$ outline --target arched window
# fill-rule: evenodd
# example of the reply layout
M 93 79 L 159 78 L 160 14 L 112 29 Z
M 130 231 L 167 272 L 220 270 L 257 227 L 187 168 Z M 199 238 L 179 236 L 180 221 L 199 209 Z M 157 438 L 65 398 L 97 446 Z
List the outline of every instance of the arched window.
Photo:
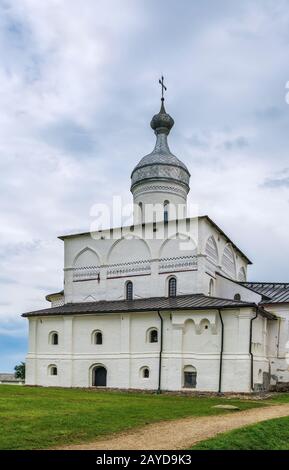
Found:
M 103 337 L 101 332 L 97 332 L 96 335 L 96 344 L 98 345 L 102 345 L 103 341 Z
M 241 295 L 238 293 L 236 293 L 234 297 L 234 300 L 237 301 L 241 301 Z
M 143 367 L 141 370 L 141 374 L 142 378 L 149 378 L 150 374 L 149 368 L 147 367 Z
M 196 388 L 197 382 L 197 372 L 195 367 L 191 366 L 185 366 L 184 369 L 184 388 Z
M 175 277 L 173 277 L 169 279 L 168 286 L 168 297 L 175 297 L 177 293 L 177 281 Z
M 130 281 L 129 280 L 126 284 L 126 300 L 133 300 L 133 283 Z
M 102 332 L 98 330 L 97 330 L 92 333 L 92 344 L 102 344 L 103 341 Z
M 59 336 L 57 332 L 50 332 L 49 335 L 49 343 L 52 345 L 58 345 L 59 343 Z
M 58 373 L 56 365 L 49 365 L 48 369 L 49 375 L 56 376 L 58 375 Z
M 158 330 L 156 329 L 150 329 L 148 332 L 148 341 L 151 343 L 157 343 L 158 341 Z
M 164 221 L 165 223 L 168 222 L 169 214 L 169 201 L 165 200 L 167 201 L 164 201 Z
M 212 278 L 209 283 L 209 296 L 213 296 L 214 292 L 214 282 Z

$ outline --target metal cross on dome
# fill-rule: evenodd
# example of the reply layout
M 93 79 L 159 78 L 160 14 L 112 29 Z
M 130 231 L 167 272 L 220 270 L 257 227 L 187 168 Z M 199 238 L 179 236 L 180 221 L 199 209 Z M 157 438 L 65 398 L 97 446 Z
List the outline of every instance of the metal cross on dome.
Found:
M 160 80 L 159 78 L 159 84 L 161 85 L 162 91 L 162 98 L 160 99 L 164 100 L 164 90 L 167 91 L 167 89 L 165 85 L 164 84 L 164 77 L 162 76 Z

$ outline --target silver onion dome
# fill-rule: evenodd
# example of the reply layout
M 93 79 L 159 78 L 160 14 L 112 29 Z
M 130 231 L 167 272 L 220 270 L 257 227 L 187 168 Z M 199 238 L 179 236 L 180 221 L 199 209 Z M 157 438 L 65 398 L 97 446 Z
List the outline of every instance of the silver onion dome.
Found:
M 161 101 L 161 108 L 159 113 L 153 116 L 153 117 L 150 124 L 152 129 L 154 130 L 156 134 L 162 133 L 162 132 L 167 134 L 168 135 L 171 129 L 174 125 L 174 121 L 172 117 L 168 114 L 166 112 L 164 105 L 164 98 L 162 98 Z
M 156 142 L 154 150 L 149 154 L 143 157 L 133 171 L 131 175 L 132 184 L 130 189 L 132 190 L 141 183 L 150 180 L 170 180 L 182 184 L 189 193 L 189 184 L 190 174 L 185 164 L 174 155 L 170 151 L 167 140 L 167 137 L 174 124 L 173 118 L 168 114 L 166 112 L 164 105 L 164 99 L 162 98 L 161 108 L 159 113 L 153 116 L 151 122 L 151 126 L 156 135 Z

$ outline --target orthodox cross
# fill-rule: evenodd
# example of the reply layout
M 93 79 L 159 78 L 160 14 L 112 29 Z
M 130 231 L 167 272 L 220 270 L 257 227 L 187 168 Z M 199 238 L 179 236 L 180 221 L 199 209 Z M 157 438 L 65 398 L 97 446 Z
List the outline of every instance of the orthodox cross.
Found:
M 164 99 L 164 90 L 167 91 L 167 89 L 165 85 L 164 84 L 164 77 L 162 76 L 160 80 L 159 78 L 159 84 L 161 85 L 162 91 L 162 102 Z

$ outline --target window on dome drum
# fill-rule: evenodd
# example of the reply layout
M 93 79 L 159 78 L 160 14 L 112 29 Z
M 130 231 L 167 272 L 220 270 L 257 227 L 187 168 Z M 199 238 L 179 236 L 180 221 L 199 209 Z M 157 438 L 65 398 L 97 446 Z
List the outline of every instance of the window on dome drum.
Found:
M 144 378 L 149 378 L 150 373 L 148 368 L 144 368 L 143 371 L 143 375 L 142 373 L 143 377 Z
M 197 382 L 197 372 L 194 366 L 186 366 L 184 369 L 184 388 L 196 388 Z
M 168 215 L 169 205 L 169 201 L 165 201 L 164 204 L 164 221 L 165 223 L 168 222 Z
M 138 205 L 139 205 L 140 219 L 141 224 L 143 221 L 143 205 L 141 201 Z
M 128 281 L 126 285 L 126 300 L 133 300 L 133 283 L 130 281 Z
M 168 296 L 171 297 L 175 297 L 177 292 L 177 282 L 176 278 L 171 278 L 169 279 L 168 288 Z
M 235 293 L 234 300 L 237 301 L 241 301 L 241 296 L 238 292 L 236 295 Z
M 98 345 L 102 345 L 103 343 L 103 337 L 102 332 L 98 331 L 100 332 L 96 332 L 95 335 L 95 344 Z
M 154 329 L 150 331 L 149 336 L 149 342 L 152 343 L 157 343 L 158 341 L 158 331 L 155 329 Z
M 58 345 L 59 343 L 58 333 L 52 333 L 51 336 L 51 344 L 54 345 Z

